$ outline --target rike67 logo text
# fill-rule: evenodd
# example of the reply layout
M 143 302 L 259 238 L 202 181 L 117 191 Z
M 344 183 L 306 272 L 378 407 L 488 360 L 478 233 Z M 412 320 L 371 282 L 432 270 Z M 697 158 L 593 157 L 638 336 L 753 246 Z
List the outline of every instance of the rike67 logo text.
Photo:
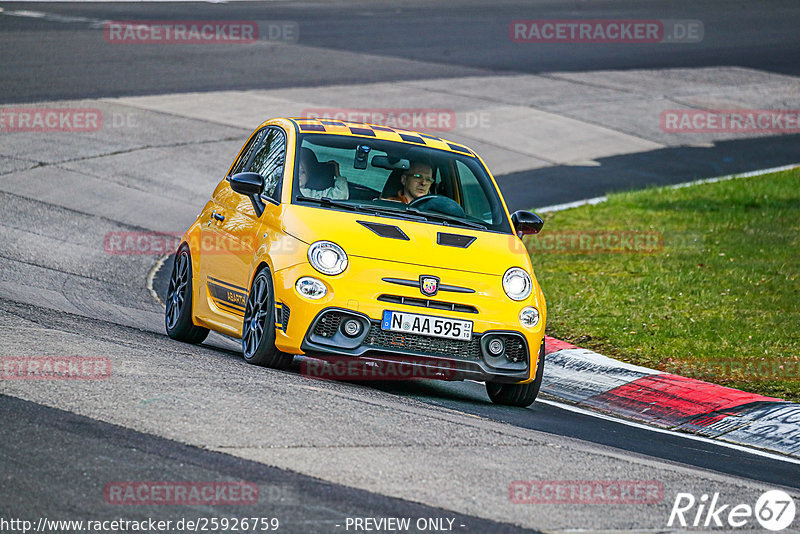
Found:
M 765 529 L 771 531 L 780 531 L 789 527 L 794 520 L 796 509 L 794 500 L 786 492 L 779 490 L 771 490 L 762 494 L 753 506 L 744 503 L 736 504 L 725 503 L 716 492 L 711 496 L 704 494 L 697 498 L 692 493 L 677 493 L 669 518 L 667 526 L 672 527 L 738 528 L 752 526 L 753 518 Z

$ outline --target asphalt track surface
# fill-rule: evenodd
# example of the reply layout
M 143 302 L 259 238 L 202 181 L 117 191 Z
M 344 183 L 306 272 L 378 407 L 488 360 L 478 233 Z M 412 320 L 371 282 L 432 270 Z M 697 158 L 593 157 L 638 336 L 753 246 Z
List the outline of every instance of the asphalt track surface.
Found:
M 167 54 L 147 45 L 94 47 L 95 30 L 89 31 L 86 22 L 68 22 L 37 18 L 4 16 L 2 22 L 3 75 L 0 86 L 4 101 L 32 101 L 175 92 L 308 86 L 477 75 L 616 69 L 689 67 L 734 65 L 787 74 L 800 74 L 800 44 L 796 29 L 800 7 L 795 1 L 760 1 L 757 7 L 747 0 L 698 2 L 690 0 L 662 2 L 620 1 L 573 2 L 547 1 L 484 2 L 470 0 L 456 4 L 445 2 L 310 2 L 172 3 L 139 5 L 135 3 L 47 4 L 0 3 L 6 11 L 29 10 L 99 21 L 108 20 L 219 20 L 291 21 L 299 24 L 299 42 L 304 48 L 291 50 L 279 45 L 249 50 L 228 46 L 172 46 Z M 705 35 L 701 42 L 662 45 L 576 44 L 519 45 L 508 38 L 508 24 L 515 19 L 689 19 L 702 21 Z M 331 50 L 360 54 L 349 61 L 332 60 Z
M 30 190 L 0 192 L 5 213 L 0 264 L 1 355 L 108 354 L 120 377 L 99 386 L 1 384 L 0 517 L 83 519 L 250 515 L 280 517 L 285 532 L 342 532 L 345 517 L 448 517 L 465 532 L 506 532 L 574 529 L 663 530 L 676 491 L 723 492 L 736 502 L 750 502 L 767 488 L 800 489 L 800 465 L 594 417 L 540 401 L 527 410 L 492 406 L 480 384 L 439 382 L 347 384 L 321 382 L 310 385 L 297 371 L 275 372 L 244 365 L 231 341 L 216 335 L 200 348 L 176 343 L 164 335 L 159 306 L 143 286 L 153 259 L 145 257 L 110 258 L 91 248 L 105 231 L 141 229 L 124 199 L 110 213 L 96 206 L 90 190 L 68 192 L 86 205 L 69 207 L 33 184 Z M 304 48 L 299 51 L 276 45 L 265 59 L 238 51 L 183 48 L 92 50 L 85 23 L 1 16 L 1 103 L 240 88 L 259 88 L 539 71 L 735 65 L 798 75 L 797 3 L 704 3 L 607 2 L 593 5 L 550 3 L 466 3 L 456 8 L 443 3 L 285 4 L 3 4 L 3 10 L 32 10 L 91 19 L 243 19 L 299 21 Z M 612 157 L 597 168 L 558 167 L 507 176 L 507 188 L 531 180 L 573 180 L 568 188 L 555 190 L 540 203 L 565 202 L 653 181 L 646 164 L 682 161 L 689 172 L 715 174 L 790 163 L 797 154 L 796 135 L 735 141 L 710 149 L 665 149 L 664 153 Z M 505 35 L 508 20 L 518 18 L 606 17 L 702 19 L 708 37 L 700 44 L 647 49 L 579 46 L 532 53 L 490 37 L 491 29 Z M 507 485 L 514 479 L 636 479 L 664 481 L 665 501 L 656 507 L 507 505 Z M 259 485 L 261 497 L 256 507 L 118 507 L 103 502 L 103 485 L 114 480 L 249 480 Z M 373 62 L 330 63 L 331 51 L 374 54 Z M 242 133 L 232 129 L 214 133 L 226 146 L 239 147 Z M 191 133 L 178 144 L 211 143 L 200 133 Z M 520 465 L 508 468 L 515 446 L 519 448 Z M 163 276 L 154 288 L 163 294 Z

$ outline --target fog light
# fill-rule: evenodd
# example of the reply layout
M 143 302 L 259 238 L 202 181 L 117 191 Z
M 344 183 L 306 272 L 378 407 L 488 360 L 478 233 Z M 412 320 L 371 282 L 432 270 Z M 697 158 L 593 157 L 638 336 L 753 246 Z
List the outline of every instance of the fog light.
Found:
M 362 327 L 360 322 L 354 319 L 349 319 L 344 322 L 343 327 L 344 334 L 350 337 L 356 337 L 361 333 Z
M 504 344 L 502 340 L 498 338 L 493 338 L 488 344 L 487 349 L 490 354 L 494 356 L 499 356 L 503 352 L 504 348 Z
M 535 307 L 529 306 L 522 309 L 519 314 L 519 321 L 524 327 L 531 328 L 535 327 L 539 321 L 539 312 Z
M 311 277 L 303 277 L 298 279 L 295 286 L 296 290 L 304 297 L 315 300 L 322 298 L 327 294 L 327 288 L 321 281 Z

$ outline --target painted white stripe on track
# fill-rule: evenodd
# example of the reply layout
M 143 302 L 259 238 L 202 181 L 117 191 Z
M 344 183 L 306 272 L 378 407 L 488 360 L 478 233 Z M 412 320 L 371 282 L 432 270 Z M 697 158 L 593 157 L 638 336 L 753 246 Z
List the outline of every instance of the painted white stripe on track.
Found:
M 160 269 L 171 254 L 161 256 L 148 274 L 146 284 L 147 288 L 153 297 L 161 306 L 165 308 L 165 303 L 162 301 L 153 287 L 155 275 Z
M 727 442 L 722 440 L 710 438 L 663 429 L 619 418 L 556 401 L 545 399 L 537 399 L 535 402 L 552 406 L 576 413 L 614 422 L 640 429 L 646 430 L 663 434 L 667 434 L 705 443 L 712 444 L 731 449 L 779 461 L 795 464 L 800 464 L 800 459 L 797 459 Z
M 727 442 L 720 440 L 650 426 L 645 424 L 614 417 L 609 415 L 593 411 L 569 404 L 542 398 L 537 398 L 535 402 L 547 405 L 588 416 L 609 421 L 640 429 L 679 437 L 691 440 L 715 445 L 779 461 L 795 464 L 800 464 L 800 459 L 793 458 Z M 464 381 L 483 385 L 485 383 L 468 379 Z
M 796 163 L 783 166 L 746 172 L 703 179 L 666 186 L 672 189 L 677 189 L 710 183 L 715 183 L 732 179 L 752 177 L 771 173 L 800 168 L 800 163 Z M 601 196 L 572 202 L 542 207 L 534 210 L 536 212 L 542 213 L 565 210 L 586 205 L 595 205 L 608 201 L 608 196 Z

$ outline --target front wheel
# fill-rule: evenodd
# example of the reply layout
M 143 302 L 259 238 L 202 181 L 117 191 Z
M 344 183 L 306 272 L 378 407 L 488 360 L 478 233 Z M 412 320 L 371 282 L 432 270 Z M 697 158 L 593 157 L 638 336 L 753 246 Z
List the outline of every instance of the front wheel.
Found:
M 244 358 L 248 363 L 278 369 L 288 368 L 292 361 L 292 356 L 280 352 L 275 346 L 275 303 L 272 279 L 269 269 L 265 267 L 258 272 L 253 280 L 247 299 L 242 332 L 242 347 Z
M 545 357 L 545 347 L 543 341 L 539 353 L 536 376 L 533 381 L 525 384 L 505 384 L 486 382 L 486 389 L 489 396 L 493 403 L 504 405 L 522 407 L 527 407 L 533 404 L 538 395 L 543 380 L 543 376 Z
M 190 343 L 197 344 L 205 340 L 209 333 L 208 329 L 192 324 L 192 269 L 190 252 L 187 246 L 183 245 L 179 249 L 175 257 L 167 294 L 165 314 L 165 325 L 168 335 L 173 339 Z

